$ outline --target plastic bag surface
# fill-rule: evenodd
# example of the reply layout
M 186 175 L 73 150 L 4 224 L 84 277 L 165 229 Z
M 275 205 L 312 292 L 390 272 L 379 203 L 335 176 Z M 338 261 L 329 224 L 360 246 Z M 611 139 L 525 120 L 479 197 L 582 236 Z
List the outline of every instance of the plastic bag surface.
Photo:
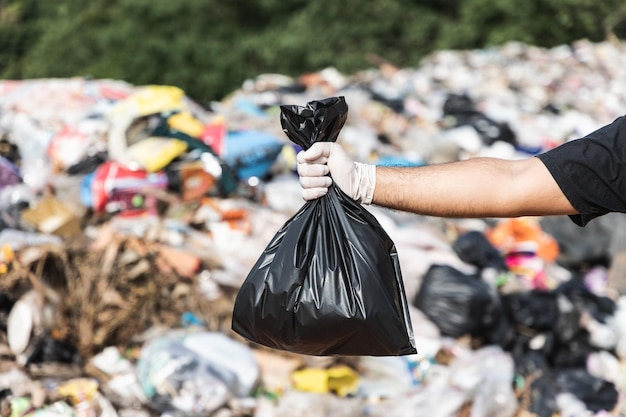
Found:
M 397 252 L 393 242 L 372 214 L 351 199 L 333 184 L 326 196 L 306 202 L 296 214 L 281 227 L 266 247 L 239 290 L 234 306 L 232 329 L 253 342 L 274 348 L 307 355 L 347 355 L 392 356 L 416 353 L 413 335 Z M 305 150 L 318 141 L 335 142 L 347 117 L 348 108 L 343 97 L 333 97 L 322 100 L 309 102 L 306 106 L 281 106 L 281 124 L 286 135 Z
M 423 278 L 422 284 L 413 301 L 413 305 L 422 311 L 440 330 L 443 335 L 456 338 L 465 335 L 489 337 L 493 329 L 497 327 L 502 316 L 499 297 L 479 275 L 467 275 L 451 266 L 434 264 L 428 269 Z

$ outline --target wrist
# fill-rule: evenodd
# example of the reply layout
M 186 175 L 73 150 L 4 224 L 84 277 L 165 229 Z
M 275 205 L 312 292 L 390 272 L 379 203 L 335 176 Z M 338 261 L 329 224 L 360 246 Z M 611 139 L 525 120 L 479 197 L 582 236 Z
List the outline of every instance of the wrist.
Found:
M 355 163 L 356 178 L 358 182 L 356 188 L 356 194 L 353 199 L 365 205 L 370 205 L 373 199 L 376 182 L 376 166 L 372 164 L 368 164 L 356 162 Z

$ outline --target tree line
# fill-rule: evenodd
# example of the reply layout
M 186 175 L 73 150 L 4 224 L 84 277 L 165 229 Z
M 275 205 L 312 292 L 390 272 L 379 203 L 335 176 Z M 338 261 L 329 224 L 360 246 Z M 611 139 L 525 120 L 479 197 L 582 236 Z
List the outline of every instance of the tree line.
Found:
M 377 56 L 400 67 L 417 66 L 424 57 L 435 50 L 488 48 L 513 40 L 546 48 L 583 39 L 599 42 L 608 39 L 626 39 L 626 3 L 622 0 L 526 0 L 518 2 L 502 0 L 221 0 L 57 0 L 0 0 L 0 79 L 19 79 L 78 76 L 124 80 L 137 85 L 154 84 L 176 85 L 200 102 L 219 100 L 240 86 L 244 80 L 267 72 L 295 76 L 333 66 L 347 75 L 372 66 L 367 56 Z

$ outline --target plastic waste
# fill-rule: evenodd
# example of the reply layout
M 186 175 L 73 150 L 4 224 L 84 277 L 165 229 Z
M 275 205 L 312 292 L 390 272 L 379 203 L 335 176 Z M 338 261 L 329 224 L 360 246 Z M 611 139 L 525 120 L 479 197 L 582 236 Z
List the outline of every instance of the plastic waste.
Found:
M 0 373 L 0 392 L 1 392 L 7 389 L 9 390 L 13 389 L 12 395 L 19 395 L 17 387 L 25 387 L 29 385 L 32 381 L 28 375 L 22 370 L 15 367 L 8 370 L 4 371 Z
M 7 341 L 12 353 L 24 364 L 34 349 L 36 344 L 44 335 L 53 322 L 53 311 L 50 305 L 46 304 L 43 296 L 37 290 L 30 290 L 20 297 L 13 306 L 7 319 Z
M 199 139 L 212 148 L 217 156 L 223 157 L 224 151 L 224 144 L 227 133 L 227 125 L 226 120 L 222 117 L 216 117 L 215 119 L 205 125 L 199 136 Z
M 36 306 L 32 306 L 33 302 L 28 299 L 24 298 L 14 305 L 9 316 L 7 326 L 7 336 L 9 347 L 14 354 L 18 355 L 24 352 L 28 346 L 35 322 L 42 320 L 37 316 Z
M 56 401 L 50 404 L 33 411 L 33 415 L 40 417 L 74 417 L 76 414 L 74 408 L 66 402 L 61 400 L 62 401 Z M 11 417 L 17 417 L 23 415 L 29 415 L 27 406 L 26 409 L 22 410 L 23 412 L 19 414 L 11 414 Z M 18 410 L 24 406 L 23 402 L 17 409 Z
M 555 380 L 560 392 L 570 393 L 585 404 L 588 410 L 595 412 L 604 411 L 612 411 L 616 406 L 618 402 L 619 394 L 614 384 L 610 382 L 596 377 L 592 375 L 584 368 L 570 368 L 556 371 Z
M 259 376 L 259 368 L 251 350 L 246 346 L 221 333 L 215 332 L 192 332 L 184 338 L 183 345 L 200 356 L 206 362 L 211 364 L 215 373 L 226 382 L 231 392 L 238 397 L 244 397 L 251 394 L 258 382 Z
M 474 102 L 467 94 L 449 94 L 444 103 L 443 108 L 444 117 L 452 119 L 450 122 L 453 126 L 472 126 L 480 135 L 485 145 L 490 145 L 497 141 L 501 141 L 513 144 L 517 142 L 515 133 L 511 128 L 508 123 L 496 121 L 485 114 L 477 110 Z
M 169 123 L 169 119 L 174 115 L 164 115 L 159 121 L 157 125 L 151 132 L 151 136 L 173 138 L 185 143 L 190 153 L 200 154 L 199 158 L 204 164 L 205 170 L 217 179 L 217 192 L 222 196 L 227 196 L 231 195 L 237 190 L 240 179 L 235 169 L 232 167 L 212 148 L 199 137 L 194 137 L 183 131 L 175 130 Z
M 309 355 L 402 355 L 416 353 L 412 329 L 395 245 L 372 214 L 332 185 L 328 194 L 320 199 L 309 201 L 281 227 L 267 246 L 246 278 L 237 295 L 233 311 L 232 329 L 253 342 L 275 348 Z M 281 106 L 281 123 L 287 136 L 305 149 L 317 141 L 335 141 L 347 117 L 348 108 L 343 97 L 334 97 L 323 100 L 309 102 L 306 107 L 294 106 Z
M 512 387 L 514 372 L 514 363 L 510 355 L 497 346 L 486 346 L 465 357 L 461 357 L 453 361 L 451 365 L 453 371 L 452 382 L 454 386 L 466 389 L 472 401 L 472 407 L 470 413 L 470 417 L 510 417 L 514 415 L 518 406 L 518 402 Z
M 211 193 L 217 182 L 216 176 L 208 169 L 203 161 L 201 159 L 190 161 L 185 160 L 171 163 L 165 168 L 168 176 L 168 187 L 178 193 L 181 197 L 183 201 L 190 201 Z
M 21 182 L 22 180 L 19 168 L 7 159 L 1 156 L 0 157 L 0 189 L 1 189 L 7 186 L 17 184 Z
M 120 373 L 126 373 L 134 370 L 131 362 L 122 356 L 118 348 L 114 346 L 110 346 L 105 348 L 99 353 L 93 356 L 91 360 L 91 364 L 104 373 L 109 376 L 113 376 Z
M 622 370 L 620 368 L 620 362 L 618 358 L 608 351 L 599 351 L 591 354 L 587 357 L 586 370 L 592 375 L 598 378 L 611 382 L 617 386 L 615 387 L 621 387 L 623 382 Z
M 197 118 L 192 109 L 192 102 L 186 98 L 183 90 L 173 86 L 146 86 L 135 91 L 135 93 L 121 100 L 108 112 L 107 117 L 111 124 L 108 134 L 107 150 L 111 160 L 131 168 L 136 168 L 139 161 L 149 172 L 163 168 L 177 156 L 186 150 L 192 151 L 196 150 L 212 156 L 214 168 L 208 171 L 218 180 L 219 192 L 224 196 L 231 195 L 238 187 L 238 178 L 234 171 L 220 158 L 218 153 L 209 145 L 211 132 L 205 132 L 205 122 Z M 142 153 L 146 148 L 159 156 L 154 159 Z M 131 132 L 136 124 L 139 131 L 135 136 Z M 159 138 L 143 144 L 140 143 L 147 138 Z M 168 147 L 163 147 L 164 138 L 169 138 Z M 134 150 L 135 145 L 140 148 Z M 216 142 L 222 138 L 216 138 Z M 182 149 L 184 143 L 186 148 Z
M 98 392 L 99 386 L 98 381 L 92 378 L 75 378 L 63 382 L 56 390 L 58 395 L 65 399 L 71 404 L 77 404 L 84 401 L 89 401 L 93 400 Z
M 561 393 L 556 396 L 556 402 L 557 408 L 560 413 L 559 415 L 571 417 L 587 417 L 591 414 L 584 403 L 580 400 L 570 393 Z
M 225 138 L 223 156 L 228 165 L 234 170 L 241 179 L 246 179 L 252 177 L 264 178 L 268 175 L 273 164 L 282 150 L 284 143 L 273 136 L 259 131 L 242 130 L 238 131 L 229 132 Z
M 94 152 L 89 152 L 79 161 L 67 167 L 66 171 L 68 175 L 81 175 L 89 174 L 96 170 L 98 166 L 99 166 L 107 160 L 107 156 L 106 152 L 100 151 Z
M 439 366 L 436 372 L 431 373 L 427 383 L 420 385 L 398 398 L 388 401 L 375 404 L 368 408 L 367 415 L 378 417 L 451 417 L 458 416 L 461 409 L 468 401 L 468 395 L 466 391 L 453 386 L 449 383 L 453 375 L 449 367 Z
M 136 116 L 142 116 L 175 110 L 181 110 L 186 109 L 186 104 L 184 91 L 177 87 L 168 85 L 150 85 L 136 89 L 134 93 L 119 101 L 112 110 L 112 113 L 130 113 Z
M 101 379 L 103 385 L 111 392 L 115 393 L 118 397 L 118 402 L 122 402 L 125 406 L 135 408 L 140 405 L 148 402 L 139 382 L 138 376 L 134 365 L 130 360 L 123 356 L 118 348 L 114 346 L 109 346 L 97 354 L 92 357 L 88 365 L 91 369 L 95 369 L 97 373 L 104 375 Z
M 499 271 L 506 271 L 507 269 L 504 258 L 499 250 L 495 248 L 483 233 L 479 231 L 469 231 L 459 236 L 453 244 L 452 247 L 455 252 L 460 258 L 460 259 L 481 269 L 489 268 L 493 268 Z
M 293 387 L 298 390 L 317 393 L 335 393 L 342 397 L 356 393 L 359 382 L 359 374 L 347 366 L 335 366 L 327 369 L 311 368 L 307 368 L 296 371 L 292 374 Z
M 550 365 L 558 367 L 577 367 L 584 366 L 589 355 L 599 349 L 592 344 L 592 334 L 585 327 L 585 322 L 590 322 L 590 313 L 595 307 L 592 302 L 591 309 L 589 303 L 596 297 L 582 288 L 569 282 L 552 291 L 535 290 L 526 292 L 506 294 L 502 295 L 502 303 L 505 312 L 513 328 L 517 329 L 514 340 L 506 347 L 519 356 L 530 351 L 534 351 L 543 355 Z M 604 343 L 615 343 L 615 337 L 605 337 Z M 606 320 L 601 314 L 595 313 L 598 320 Z M 607 335 L 604 331 L 599 334 Z M 587 301 L 581 300 L 590 297 Z M 577 281 L 574 277 L 571 281 Z
M 300 194 L 301 187 L 298 181 L 297 177 L 288 174 L 284 175 L 276 176 L 270 181 L 264 184 L 264 200 L 269 207 L 276 211 L 292 214 L 298 211 L 302 206 L 304 202 Z
M 45 245 L 49 244 L 54 245 L 60 245 L 64 241 L 58 236 L 54 236 L 36 232 L 31 232 L 7 228 L 0 231 L 0 246 L 9 245 L 14 251 L 24 247 L 33 246 Z
M 82 365 L 82 359 L 76 347 L 67 341 L 57 340 L 47 334 L 46 336 L 39 338 L 34 344 L 31 352 L 27 359 L 27 364 L 42 363 L 47 363 L 51 362 L 58 363 Z
M 499 222 L 496 226 L 486 231 L 485 233 L 490 242 L 497 248 L 505 253 L 519 249 L 520 245 L 528 245 L 533 248 L 539 257 L 547 262 L 551 262 L 556 260 L 559 254 L 559 246 L 557 240 L 543 230 L 538 219 L 531 217 L 523 217 L 521 218 L 507 219 Z
M 357 396 L 371 400 L 400 398 L 416 387 L 425 379 L 433 359 L 432 357 L 415 357 L 419 355 L 408 355 L 404 356 L 385 356 L 381 357 L 365 356 L 359 358 L 358 370 L 360 375 Z
M 106 143 L 98 143 L 100 139 L 105 137 L 108 124 L 102 119 L 88 118 L 76 122 L 76 125 L 63 125 L 54 135 L 51 139 L 47 151 L 47 155 L 56 169 L 64 169 L 78 163 L 88 155 L 92 151 L 97 149 L 104 150 Z
M 124 212 L 130 215 L 137 213 L 143 213 L 151 209 L 155 210 L 155 200 L 149 198 L 151 191 L 167 189 L 168 185 L 168 178 L 166 173 L 161 171 L 152 173 L 142 170 L 131 170 L 114 161 L 107 161 L 98 167 L 93 174 L 84 177 L 81 187 L 81 200 L 98 213 L 109 212 L 109 213 Z
M 528 393 L 528 401 L 529 403 L 527 407 L 528 411 L 540 417 L 551 417 L 558 409 L 557 398 L 560 393 L 555 383 L 553 376 L 550 372 L 543 373 L 534 375 L 530 381 L 527 389 Z
M 250 395 L 258 381 L 259 371 L 256 361 L 247 347 L 220 333 L 204 332 L 184 332 L 172 331 L 166 335 L 147 342 L 142 349 L 137 365 L 137 372 L 141 386 L 150 403 L 158 410 L 163 412 L 176 410 L 195 415 L 206 415 L 216 410 L 232 397 L 242 397 Z
M 184 133 L 190 136 L 195 137 L 200 137 L 205 130 L 205 124 L 193 115 L 191 111 L 186 110 L 177 112 L 168 117 L 167 122 L 169 126 L 173 129 Z
M 489 341 L 493 332 L 503 319 L 500 298 L 496 291 L 477 275 L 468 275 L 448 265 L 431 265 L 423 277 L 421 285 L 413 301 L 413 305 L 422 311 L 440 330 L 443 335 L 456 338 L 466 335 L 477 337 L 486 337 Z
M 507 268 L 520 279 L 517 281 L 529 289 L 548 289 L 555 286 L 550 280 L 546 270 L 547 265 L 555 261 L 559 253 L 559 246 L 555 239 L 543 231 L 537 219 L 530 217 L 501 220 L 496 226 L 486 231 L 485 235 L 489 240 L 504 256 Z
M 207 370 L 206 366 L 191 352 L 180 344 L 170 344 L 164 345 L 162 341 L 160 346 L 154 343 L 143 346 L 142 355 L 138 364 L 138 371 L 142 388 L 152 407 L 162 412 L 177 410 L 187 413 L 202 415 L 209 414 L 223 405 L 230 396 L 227 388 L 224 382 Z
M 14 118 L 11 139 L 18 147 L 21 158 L 21 175 L 24 183 L 36 190 L 42 190 L 46 185 L 52 172 L 52 167 L 46 153 L 51 139 L 51 133 L 39 127 L 35 121 L 29 118 L 26 114 L 18 113 Z
M 21 416 L 27 413 L 32 407 L 30 399 L 27 397 L 14 397 L 10 399 L 10 408 L 11 412 L 10 417 L 16 417 Z
M 183 154 L 187 149 L 187 144 L 176 139 L 159 137 L 148 137 L 129 146 L 125 154 L 125 161 L 128 166 L 135 169 L 141 169 L 151 173 L 162 170 L 176 158 Z
M 617 356 L 621 359 L 626 359 L 626 296 L 620 296 L 617 301 L 616 304 L 617 309 L 613 316 L 613 320 L 617 334 L 618 338 L 617 344 L 615 349 Z

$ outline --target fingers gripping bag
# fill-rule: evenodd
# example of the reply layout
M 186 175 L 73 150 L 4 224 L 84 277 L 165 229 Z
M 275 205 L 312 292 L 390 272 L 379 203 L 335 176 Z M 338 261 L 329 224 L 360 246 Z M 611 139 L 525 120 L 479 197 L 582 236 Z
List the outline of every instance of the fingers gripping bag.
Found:
M 395 245 L 373 215 L 346 195 L 333 183 L 324 197 L 306 202 L 275 234 L 244 281 L 235 299 L 232 326 L 233 330 L 250 341 L 273 348 L 302 354 L 322 356 L 338 355 L 393 356 L 413 354 L 416 350 L 399 262 Z M 291 141 L 305 149 L 317 141 L 335 142 L 347 118 L 348 107 L 343 96 L 308 102 L 306 106 L 281 106 L 281 126 Z

